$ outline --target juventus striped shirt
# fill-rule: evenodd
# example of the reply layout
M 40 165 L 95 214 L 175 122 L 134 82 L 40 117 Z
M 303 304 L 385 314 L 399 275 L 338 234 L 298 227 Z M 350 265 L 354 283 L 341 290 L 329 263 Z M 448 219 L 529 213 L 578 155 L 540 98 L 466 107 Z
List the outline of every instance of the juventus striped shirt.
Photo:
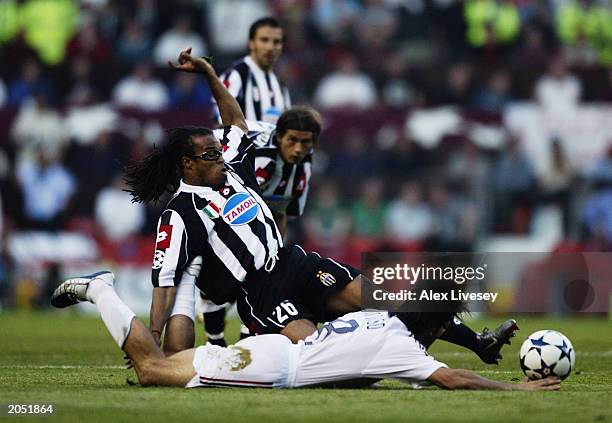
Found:
M 301 163 L 297 164 L 286 163 L 280 154 L 276 140 L 276 126 L 266 122 L 247 121 L 248 129 L 248 139 L 256 146 L 255 159 L 255 171 L 258 185 L 262 191 L 262 196 L 270 208 L 277 213 L 293 216 L 301 216 L 304 210 L 308 194 L 311 175 L 312 157 L 312 151 L 307 155 Z M 221 137 L 221 130 L 215 130 L 217 137 Z
M 245 280 L 248 273 L 263 268 L 270 257 L 275 257 L 282 246 L 282 239 L 269 208 L 263 200 L 255 177 L 254 164 L 255 147 L 237 126 L 223 128 L 220 141 L 224 149 L 223 155 L 228 170 L 226 184 L 218 189 L 202 186 L 189 185 L 181 181 L 179 188 L 160 217 L 158 224 L 156 247 L 153 263 L 152 277 L 153 285 L 161 287 L 176 286 L 186 265 L 196 256 L 202 256 L 203 261 L 202 270 L 196 284 L 214 303 L 221 304 L 235 298 L 234 290 Z
M 254 62 L 250 56 L 247 56 L 235 63 L 225 72 L 220 77 L 226 88 L 237 100 L 247 120 L 258 121 L 263 121 L 275 124 L 278 118 L 283 112 L 291 107 L 290 95 L 286 87 L 281 83 L 273 72 L 265 72 Z

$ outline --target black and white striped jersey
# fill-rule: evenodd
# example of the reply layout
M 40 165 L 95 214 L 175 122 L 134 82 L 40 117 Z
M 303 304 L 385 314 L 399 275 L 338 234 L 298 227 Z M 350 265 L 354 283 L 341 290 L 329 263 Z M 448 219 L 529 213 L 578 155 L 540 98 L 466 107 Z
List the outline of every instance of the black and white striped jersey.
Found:
M 247 121 L 248 129 L 248 138 L 256 148 L 255 157 L 255 170 L 257 182 L 262 192 L 262 196 L 268 205 L 273 211 L 290 216 L 301 216 L 304 210 L 308 194 L 311 176 L 312 162 L 312 152 L 305 157 L 302 163 L 296 164 L 286 163 L 281 156 L 277 145 L 275 135 L 276 126 L 266 122 Z M 215 135 L 221 139 L 221 130 L 215 130 Z
M 281 83 L 273 72 L 265 72 L 254 62 L 249 55 L 234 64 L 225 72 L 220 77 L 224 85 L 237 100 L 247 120 L 258 121 L 263 121 L 275 124 L 281 114 L 292 106 L 288 89 Z
M 254 146 L 238 127 L 223 127 L 221 141 L 228 170 L 226 184 L 218 189 L 202 186 L 192 186 L 182 182 L 159 219 L 152 275 L 153 285 L 163 287 L 178 285 L 184 267 L 196 256 L 202 256 L 203 266 L 196 284 L 213 302 L 220 304 L 235 298 L 234 292 L 245 279 L 250 272 L 262 269 L 271 258 L 275 257 L 282 246 L 282 238 L 274 221 L 271 211 L 262 198 L 255 176 L 253 163 L 255 152 Z

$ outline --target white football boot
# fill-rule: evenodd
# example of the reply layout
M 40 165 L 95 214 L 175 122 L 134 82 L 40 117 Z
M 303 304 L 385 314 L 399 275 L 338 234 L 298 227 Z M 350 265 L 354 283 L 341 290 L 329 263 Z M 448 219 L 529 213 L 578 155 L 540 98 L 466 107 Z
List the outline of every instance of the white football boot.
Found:
M 57 308 L 62 308 L 79 303 L 80 302 L 88 301 L 86 294 L 90 282 L 94 280 L 100 280 L 110 286 L 113 286 L 115 277 L 113 273 L 107 270 L 105 270 L 89 275 L 68 279 L 55 289 L 51 298 L 51 304 Z

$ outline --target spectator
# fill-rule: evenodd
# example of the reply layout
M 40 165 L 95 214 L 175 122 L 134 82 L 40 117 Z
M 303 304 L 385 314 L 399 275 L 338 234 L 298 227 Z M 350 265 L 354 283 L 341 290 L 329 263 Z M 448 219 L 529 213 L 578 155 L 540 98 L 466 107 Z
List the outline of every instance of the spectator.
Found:
M 206 26 L 211 29 L 209 31 L 212 50 L 221 54 L 234 56 L 239 54 L 246 49 L 246 44 L 245 40 L 248 40 L 248 30 L 252 23 L 261 18 L 271 15 L 271 11 L 266 1 L 260 0 L 215 0 L 206 2 L 208 10 Z
M 319 83 L 316 89 L 314 97 L 315 101 L 320 107 L 327 108 L 338 108 L 342 107 L 362 109 L 373 107 L 376 103 L 377 99 L 377 95 L 374 83 L 368 75 L 359 72 L 357 63 L 355 59 L 352 55 L 346 54 L 338 60 L 334 71 L 323 78 Z
M 499 230 L 511 230 L 515 232 L 523 233 L 527 230 L 529 213 L 532 204 L 535 179 L 533 164 L 522 150 L 518 138 L 511 137 L 504 148 L 495 167 L 494 182 L 496 216 L 495 221 L 499 226 Z
M 550 143 L 550 156 L 548 161 L 543 169 L 538 176 L 538 180 L 541 191 L 541 200 L 546 203 L 553 203 L 558 205 L 561 209 L 563 217 L 563 229 L 566 236 L 569 232 L 570 226 L 570 189 L 575 177 L 575 173 L 567 156 L 564 151 L 560 140 L 556 139 Z
M 503 108 L 509 104 L 512 100 L 510 95 L 511 83 L 511 78 L 509 72 L 502 70 L 500 70 L 493 73 L 488 80 L 486 86 L 480 89 L 475 95 L 472 100 L 472 106 L 484 111 L 493 112 L 501 112 Z
M 23 29 L 25 39 L 37 52 L 42 62 L 48 65 L 57 65 L 64 60 L 67 42 L 76 31 L 79 18 L 79 9 L 77 0 L 56 0 L 52 1 L 40 0 L 24 1 L 19 11 L 19 16 Z
M 383 153 L 382 162 L 382 167 L 388 175 L 397 180 L 402 180 L 415 178 L 425 170 L 431 163 L 430 154 L 419 145 L 411 138 L 406 135 L 403 130 L 399 130 L 395 139 L 391 147 Z
M 582 220 L 588 232 L 591 242 L 596 249 L 609 251 L 612 246 L 612 189 L 608 183 L 604 188 L 597 190 L 590 196 L 586 202 L 582 216 Z
M 417 94 L 413 86 L 408 79 L 406 62 L 399 54 L 395 53 L 390 55 L 387 59 L 383 61 L 383 73 L 381 94 L 383 103 L 388 106 L 393 108 L 400 109 L 408 107 L 417 102 Z
M 26 152 L 20 156 L 16 166 L 17 179 L 23 195 L 25 217 L 27 218 L 26 226 L 33 229 L 55 230 L 61 228 L 63 221 L 62 214 L 67 211 L 67 207 L 76 187 L 75 177 L 62 164 L 59 155 L 46 151 L 40 144 L 31 152 Z
M 94 18 L 90 16 L 84 16 L 81 20 L 81 26 L 79 30 L 69 42 L 67 46 L 67 54 L 69 58 L 81 57 L 85 57 L 90 60 L 93 64 L 98 65 L 103 64 L 109 61 L 111 52 L 111 46 L 103 39 L 99 35 L 96 27 Z
M 359 18 L 356 22 L 356 32 L 361 45 L 366 48 L 367 52 L 371 55 L 377 51 L 381 52 L 395 34 L 398 26 L 398 14 L 387 5 L 385 4 L 385 0 L 364 0 L 365 9 L 360 13 Z
M 351 221 L 350 216 L 341 204 L 340 197 L 340 193 L 335 185 L 331 182 L 323 184 L 319 187 L 313 200 L 309 205 L 311 210 L 305 215 L 304 220 L 306 231 L 309 238 L 309 242 L 313 244 L 314 250 L 321 252 L 326 251 L 341 250 L 345 248 L 345 242 L 350 232 Z
M 406 182 L 401 187 L 399 193 L 390 204 L 384 221 L 386 234 L 389 240 L 393 243 L 401 245 L 419 243 L 429 236 L 432 230 L 433 221 L 430 207 L 424 201 L 420 184 L 416 182 Z
M 445 82 L 437 94 L 438 104 L 467 105 L 472 96 L 472 79 L 473 73 L 472 68 L 469 64 L 462 62 L 451 65 L 447 72 Z
M 451 195 L 447 187 L 441 184 L 437 184 L 432 187 L 430 194 L 430 202 L 432 214 L 432 234 L 427 244 L 427 250 L 432 251 L 471 251 L 474 242 L 476 231 L 476 211 L 473 205 L 460 195 Z
M 333 44 L 348 41 L 353 25 L 359 17 L 363 8 L 357 0 L 316 0 L 312 12 L 312 19 L 322 38 L 325 44 Z
M 355 189 L 356 183 L 366 177 L 375 174 L 378 166 L 376 158 L 371 157 L 376 153 L 368 150 L 368 141 L 365 133 L 356 128 L 351 128 L 344 137 L 344 148 L 342 148 L 330 157 L 329 174 L 343 182 L 342 187 L 344 191 Z M 356 196 L 357 193 L 350 193 Z
M 158 111 L 166 108 L 169 100 L 167 90 L 163 83 L 153 78 L 151 74 L 151 69 L 149 65 L 140 63 L 136 65 L 130 75 L 121 80 L 113 90 L 113 97 L 116 104 L 121 107 L 141 109 L 145 111 Z
M 134 64 L 149 60 L 151 57 L 152 42 L 149 36 L 145 31 L 139 21 L 133 19 L 128 22 L 116 43 L 115 53 L 120 61 L 127 64 Z
M 35 93 L 43 95 L 49 100 L 53 95 L 52 88 L 48 81 L 42 75 L 42 69 L 38 62 L 30 58 L 23 63 L 19 77 L 9 85 L 9 104 L 15 107 L 19 107 Z
M 49 106 L 47 95 L 36 93 L 32 100 L 27 102 L 19 111 L 14 122 L 11 130 L 11 134 L 19 149 L 28 150 L 34 147 L 43 149 L 50 154 L 58 154 L 65 146 L 67 141 L 66 134 L 61 117 L 57 111 Z
M 170 107 L 175 109 L 182 108 L 203 108 L 212 105 L 212 95 L 207 84 L 203 82 L 201 78 L 194 74 L 180 72 L 175 74 L 175 77 L 169 93 L 170 99 Z
M 132 203 L 130 194 L 125 191 L 125 185 L 121 177 L 117 176 L 111 185 L 101 190 L 98 195 L 95 201 L 95 214 L 96 222 L 101 228 L 106 237 L 114 241 L 120 241 L 125 239 L 138 232 L 143 226 L 145 222 L 145 206 L 140 203 Z
M 184 14 L 178 14 L 174 19 L 172 28 L 161 35 L 155 46 L 153 55 L 155 62 L 158 66 L 166 67 L 168 62 L 176 60 L 179 52 L 187 48 L 191 47 L 193 56 L 203 56 L 208 54 L 208 49 L 202 37 L 192 30 L 192 24 L 189 16 Z
M 0 109 L 4 108 L 4 107 L 7 102 L 7 98 L 6 87 L 1 78 L 0 80 Z
M 592 184 L 608 183 L 612 185 L 612 139 L 608 143 L 608 148 L 606 156 L 596 162 L 592 169 L 587 172 L 587 178 Z
M 492 174 L 491 164 L 484 152 L 479 150 L 477 146 L 472 142 L 466 140 L 460 148 L 452 152 L 445 165 L 446 173 L 446 180 L 453 181 L 453 185 L 464 191 L 468 202 L 479 205 L 477 216 L 478 219 L 477 228 L 480 235 L 490 232 L 491 226 L 491 219 L 493 211 L 491 205 L 494 202 L 491 194 L 491 172 Z
M 79 56 L 70 62 L 70 85 L 66 91 L 66 103 L 72 106 L 83 106 L 93 103 L 98 97 L 98 89 L 94 85 L 95 78 L 92 75 L 92 62 L 86 57 Z
M 521 67 L 544 68 L 549 61 L 552 48 L 546 41 L 543 30 L 532 25 L 527 25 L 524 29 L 520 41 L 515 50 L 513 57 L 513 61 L 515 66 Z
M 535 98 L 543 109 L 549 113 L 558 114 L 564 114 L 571 113 L 576 107 L 581 96 L 582 88 L 580 80 L 575 76 L 567 72 L 566 65 L 562 56 L 557 54 L 550 62 L 547 73 L 538 80 L 535 87 Z
M 127 4 L 123 7 L 127 8 L 126 14 L 133 17 L 142 27 L 146 33 L 150 36 L 154 34 L 159 23 L 159 7 L 156 0 L 137 0 L 134 2 L 126 2 Z
M 382 235 L 384 230 L 384 219 L 387 209 L 387 204 L 384 198 L 384 186 L 381 180 L 377 179 L 369 179 L 363 184 L 359 199 L 355 202 L 351 208 L 351 212 L 353 233 L 361 237 L 376 239 Z

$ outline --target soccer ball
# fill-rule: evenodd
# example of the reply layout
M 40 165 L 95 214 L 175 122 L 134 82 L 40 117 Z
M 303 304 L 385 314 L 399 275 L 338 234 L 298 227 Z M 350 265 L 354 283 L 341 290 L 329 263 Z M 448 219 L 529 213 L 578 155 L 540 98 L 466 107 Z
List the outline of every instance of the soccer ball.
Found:
M 526 376 L 531 380 L 544 378 L 550 376 L 556 376 L 563 380 L 570 374 L 575 365 L 575 352 L 571 343 L 568 338 L 559 332 L 552 330 L 540 330 L 530 335 L 521 346 L 519 354 L 521 367 Z

